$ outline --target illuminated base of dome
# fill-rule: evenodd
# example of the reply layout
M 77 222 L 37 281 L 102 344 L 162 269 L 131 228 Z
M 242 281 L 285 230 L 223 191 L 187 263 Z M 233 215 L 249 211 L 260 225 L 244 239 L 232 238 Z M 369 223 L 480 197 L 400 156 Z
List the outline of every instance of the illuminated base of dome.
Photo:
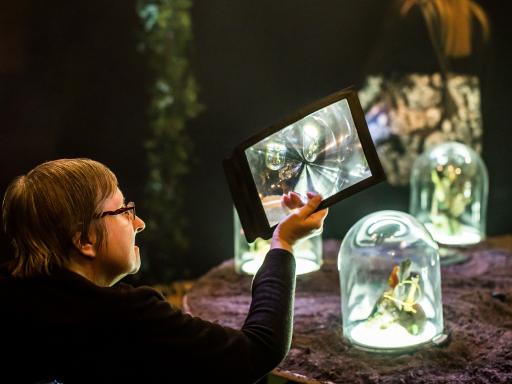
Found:
M 258 255 L 255 257 L 250 257 L 249 253 L 244 253 L 242 257 L 243 261 L 241 263 L 239 268 L 243 272 L 247 274 L 252 275 L 256 274 L 262 263 L 264 255 Z M 309 256 L 308 258 L 300 257 L 300 253 L 295 256 L 296 264 L 296 275 L 300 275 L 316 271 L 320 269 L 320 264 L 313 260 Z
M 435 226 L 431 223 L 425 223 L 425 227 L 430 233 L 435 241 L 439 243 L 444 245 L 455 246 L 460 246 L 471 245 L 479 243 L 482 239 L 480 232 L 474 228 L 465 225 L 461 225 L 461 227 L 457 234 L 451 235 L 442 230 Z
M 386 352 L 393 352 L 393 350 L 409 349 L 429 342 L 437 335 L 436 328 L 432 322 L 427 321 L 422 333 L 415 335 L 410 334 L 404 327 L 396 323 L 390 325 L 386 328 L 382 330 L 380 322 L 362 321 L 350 330 L 348 338 L 354 346 L 367 350 L 372 350 Z

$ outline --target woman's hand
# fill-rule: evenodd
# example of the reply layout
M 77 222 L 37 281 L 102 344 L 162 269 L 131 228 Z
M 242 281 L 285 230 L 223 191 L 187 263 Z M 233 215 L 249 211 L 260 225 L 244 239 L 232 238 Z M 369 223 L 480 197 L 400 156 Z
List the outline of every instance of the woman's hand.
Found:
M 300 196 L 296 192 L 291 192 L 283 196 L 283 205 L 294 211 L 279 223 L 273 234 L 271 244 L 271 249 L 275 248 L 279 248 L 287 250 L 291 252 L 294 245 L 298 240 L 312 235 L 321 232 L 323 222 L 328 213 L 328 209 L 324 209 L 320 211 L 314 212 L 322 200 L 321 195 L 309 192 L 307 194 L 308 200 L 305 205 Z

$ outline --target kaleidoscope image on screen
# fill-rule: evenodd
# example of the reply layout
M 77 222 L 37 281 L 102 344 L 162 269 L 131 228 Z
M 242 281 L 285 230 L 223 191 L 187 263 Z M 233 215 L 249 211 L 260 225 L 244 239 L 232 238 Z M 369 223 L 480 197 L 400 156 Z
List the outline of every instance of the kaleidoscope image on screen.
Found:
M 305 198 L 307 190 L 317 192 L 325 199 L 372 176 L 353 120 L 348 102 L 344 100 L 340 100 L 313 113 L 269 136 L 245 150 L 250 169 L 270 227 L 276 224 L 289 213 L 281 204 L 281 196 L 290 191 L 295 191 Z

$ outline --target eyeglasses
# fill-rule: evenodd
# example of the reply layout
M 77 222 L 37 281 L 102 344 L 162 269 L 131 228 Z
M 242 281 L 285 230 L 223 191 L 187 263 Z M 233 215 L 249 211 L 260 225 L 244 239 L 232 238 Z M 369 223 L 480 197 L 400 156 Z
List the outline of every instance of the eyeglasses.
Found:
M 136 216 L 135 208 L 135 204 L 134 202 L 130 202 L 125 205 L 125 206 L 113 211 L 106 211 L 102 213 L 98 218 L 102 218 L 108 215 L 112 215 L 112 216 L 116 215 L 123 214 L 127 215 L 130 219 L 130 220 L 134 221 Z

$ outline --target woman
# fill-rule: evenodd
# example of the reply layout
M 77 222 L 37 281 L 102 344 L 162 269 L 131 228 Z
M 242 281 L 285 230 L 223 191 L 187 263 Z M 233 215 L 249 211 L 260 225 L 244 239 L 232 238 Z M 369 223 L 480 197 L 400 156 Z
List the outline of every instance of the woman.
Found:
M 141 261 L 135 238 L 146 226 L 136 214 L 134 203 L 125 203 L 114 174 L 103 164 L 87 159 L 62 159 L 44 163 L 12 182 L 5 194 L 3 202 L 3 227 L 15 250 L 14 262 L 0 274 L 0 323 L 4 329 L 2 382 L 36 382 L 42 380 L 54 380 L 65 383 L 86 382 L 90 383 L 107 382 L 111 383 L 196 382 L 200 381 L 246 383 L 254 382 L 278 365 L 288 352 L 291 340 L 295 266 L 292 249 L 296 241 L 320 229 L 328 210 L 314 212 L 321 200 L 321 196 L 309 194 L 307 204 L 303 205 L 296 193 L 283 197 L 283 203 L 294 211 L 277 226 L 265 261 L 253 281 L 252 292 L 253 298 L 246 321 L 240 330 L 231 329 L 184 314 L 170 306 L 160 293 L 149 287 L 135 288 L 119 282 L 124 276 L 138 272 Z

